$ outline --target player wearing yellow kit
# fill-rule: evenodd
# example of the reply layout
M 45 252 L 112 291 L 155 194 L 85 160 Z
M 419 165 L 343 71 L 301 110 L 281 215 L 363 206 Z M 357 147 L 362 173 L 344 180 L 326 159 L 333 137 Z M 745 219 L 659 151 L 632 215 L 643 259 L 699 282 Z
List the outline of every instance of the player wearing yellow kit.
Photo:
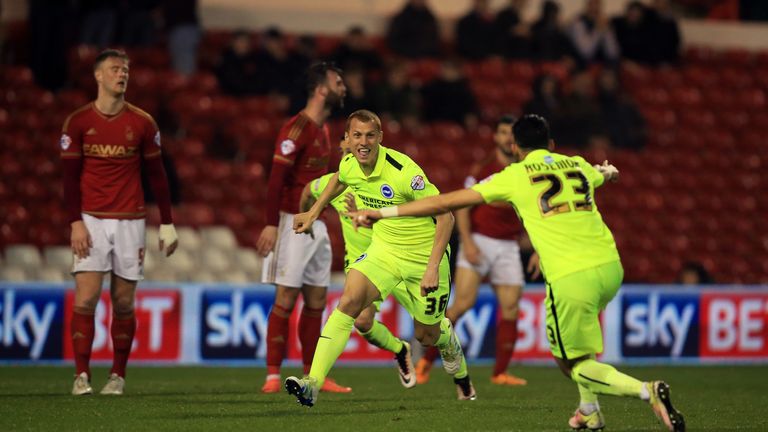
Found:
M 379 308 L 380 302 L 378 301 L 368 307 L 355 319 L 354 326 L 358 333 L 371 344 L 394 354 L 400 381 L 404 387 L 411 388 L 416 385 L 415 372 L 409 343 L 394 336 L 388 328 L 381 322 L 375 319 L 375 315 Z M 350 210 L 355 210 L 362 207 L 362 201 L 348 188 L 337 197 L 331 200 L 330 204 L 338 213 L 341 225 L 345 248 L 344 271 L 348 271 L 350 263 L 363 254 L 370 244 L 372 239 L 372 228 L 363 228 L 355 229 L 352 220 L 345 214 Z M 308 211 L 325 188 L 334 173 L 329 173 L 308 183 L 302 192 L 300 206 L 301 211 Z M 350 151 L 346 138 L 341 143 L 341 148 L 345 155 Z
M 317 392 L 331 367 L 346 345 L 356 317 L 374 302 L 392 294 L 414 319 L 414 336 L 424 346 L 437 346 L 440 351 L 446 371 L 455 378 L 459 400 L 471 400 L 477 398 L 468 374 L 461 345 L 450 321 L 444 318 L 450 291 L 449 269 L 447 244 L 453 227 L 453 217 L 449 212 L 436 217 L 412 218 L 382 223 L 374 228 L 370 246 L 350 267 L 339 304 L 330 316 L 323 329 L 308 378 L 289 377 L 285 382 L 286 389 L 304 405 L 311 406 L 316 402 Z M 328 185 L 309 211 L 294 216 L 294 229 L 300 233 L 309 231 L 324 207 L 348 187 L 359 197 L 364 207 L 377 208 L 399 204 L 438 194 L 437 188 L 429 182 L 420 167 L 405 155 L 381 145 L 383 135 L 378 115 L 366 110 L 358 110 L 349 116 L 346 129 L 352 152 L 341 160 L 338 173 L 330 178 Z
M 391 217 L 438 215 L 459 208 L 497 201 L 506 201 L 515 207 L 540 258 L 540 266 L 547 282 L 546 319 L 551 351 L 564 374 L 577 383 L 581 399 L 579 407 L 568 422 L 573 429 L 602 429 L 605 424 L 597 399 L 598 394 L 637 397 L 650 403 L 654 411 L 670 431 L 685 431 L 684 417 L 671 405 L 669 385 L 662 381 L 642 382 L 618 371 L 612 366 L 596 361 L 596 354 L 603 351 L 599 313 L 618 292 L 623 276 L 623 271 L 612 234 L 603 221 L 594 201 L 594 190 L 608 180 L 618 180 L 618 171 L 606 162 L 601 166 L 591 166 L 582 158 L 553 153 L 554 143 L 550 140 L 547 122 L 542 117 L 527 114 L 513 125 L 515 143 L 513 149 L 521 160 L 470 188 L 376 211 L 366 210 L 350 214 L 360 225 L 367 226 L 380 219 L 385 223 Z

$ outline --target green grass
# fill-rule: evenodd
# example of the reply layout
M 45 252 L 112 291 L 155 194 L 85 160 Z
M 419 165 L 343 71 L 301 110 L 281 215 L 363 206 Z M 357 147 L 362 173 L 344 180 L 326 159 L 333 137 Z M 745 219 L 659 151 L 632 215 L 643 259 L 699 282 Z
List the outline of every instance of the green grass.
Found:
M 126 395 L 121 397 L 94 396 L 70 397 L 72 367 L 0 367 L 0 431 L 33 430 L 120 430 L 291 431 L 457 431 L 568 430 L 566 423 L 579 398 L 575 386 L 551 367 L 519 367 L 514 372 L 528 379 L 530 385 L 519 388 L 503 388 L 489 384 L 490 367 L 472 367 L 471 372 L 479 396 L 477 401 L 457 401 L 453 383 L 440 369 L 434 370 L 431 383 L 408 390 L 400 386 L 394 368 L 364 368 L 338 367 L 332 371 L 337 381 L 354 387 L 354 393 L 345 395 L 321 394 L 317 405 L 310 409 L 299 406 L 288 394 L 263 395 L 258 392 L 266 371 L 257 368 L 130 367 Z M 663 378 L 671 385 L 675 404 L 685 414 L 689 430 L 768 430 L 767 398 L 768 366 L 740 366 L 736 367 L 638 367 L 621 369 L 641 379 Z M 609 430 L 662 430 L 648 406 L 638 400 L 602 397 L 601 404 Z M 106 369 L 94 369 L 96 392 L 105 383 Z

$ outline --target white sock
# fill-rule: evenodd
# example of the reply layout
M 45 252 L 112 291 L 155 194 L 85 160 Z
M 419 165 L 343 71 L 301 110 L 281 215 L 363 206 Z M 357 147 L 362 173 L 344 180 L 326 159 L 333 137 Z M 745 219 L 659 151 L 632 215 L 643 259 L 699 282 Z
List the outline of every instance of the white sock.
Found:
M 270 381 L 268 380 L 275 379 L 280 380 L 280 374 L 268 374 L 266 378 L 266 381 Z
M 597 402 L 591 403 L 587 403 L 581 402 L 579 406 L 579 409 L 583 415 L 589 415 L 594 412 L 599 410 L 599 403 Z
M 641 400 L 645 401 L 649 401 L 650 397 L 649 388 L 651 385 L 650 383 L 644 382 L 641 388 L 640 395 Z

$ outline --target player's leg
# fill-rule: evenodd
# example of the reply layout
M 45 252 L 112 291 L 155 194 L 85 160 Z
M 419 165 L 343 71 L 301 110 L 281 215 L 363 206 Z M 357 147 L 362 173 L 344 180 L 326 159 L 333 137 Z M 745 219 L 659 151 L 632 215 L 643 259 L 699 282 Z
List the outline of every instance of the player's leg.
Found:
M 110 331 L 113 344 L 113 364 L 108 381 L 102 390 L 100 394 L 120 395 L 124 392 L 126 368 L 134 337 L 136 326 L 136 320 L 134 312 L 136 286 L 138 281 L 143 279 L 143 264 L 145 245 L 145 220 L 141 220 L 109 220 L 105 226 L 112 236 L 114 243 L 112 258 L 113 269 L 110 280 L 110 291 L 112 303 L 112 321 Z
M 453 302 L 448 308 L 445 315 L 454 325 L 476 302 L 479 286 L 483 278 L 488 271 L 489 267 L 487 260 L 483 258 L 480 264 L 476 265 L 468 262 L 464 256 L 460 247 L 456 267 L 454 282 Z M 416 368 L 417 378 L 417 383 L 422 384 L 428 382 L 432 366 L 435 360 L 440 356 L 440 351 L 433 346 L 426 349 L 422 357 L 417 364 Z
M 262 277 L 262 282 L 276 285 L 276 292 L 275 299 L 269 314 L 267 330 L 267 353 L 266 357 L 267 371 L 266 379 L 261 391 L 265 393 L 276 393 L 281 391 L 280 368 L 285 357 L 289 335 L 289 319 L 301 290 L 300 289 L 305 283 L 305 268 L 311 257 L 314 239 L 307 235 L 295 234 L 292 229 L 292 221 L 293 215 L 281 211 L 277 239 L 274 251 L 269 253 L 263 262 Z
M 267 330 L 267 352 L 266 356 L 267 374 L 264 384 L 260 390 L 264 393 L 278 393 L 281 389 L 280 369 L 286 354 L 289 335 L 289 319 L 301 290 L 296 288 L 281 285 L 277 285 L 276 290 L 275 299 L 269 314 Z
M 497 324 L 496 335 L 496 354 L 494 367 L 491 379 L 492 383 L 503 385 L 523 385 L 528 384 L 526 380 L 507 373 L 507 369 L 514 352 L 517 338 L 517 329 L 518 307 L 523 288 L 519 285 L 497 285 L 492 285 L 499 304 L 500 318 Z
M 524 273 L 518 243 L 513 240 L 495 239 L 481 236 L 477 240 L 484 253 L 492 263 L 490 271 L 490 281 L 498 301 L 499 306 L 500 318 L 497 323 L 496 334 L 496 358 L 491 380 L 493 384 L 508 385 L 523 385 L 527 384 L 526 380 L 507 373 L 507 368 L 514 352 L 517 336 L 517 328 L 518 308 L 524 282 Z
M 361 272 L 355 269 L 351 269 L 346 278 L 344 290 L 337 307 L 331 314 L 324 326 L 318 342 L 308 378 L 288 377 L 285 382 L 285 387 L 288 392 L 296 397 L 302 405 L 313 406 L 316 400 L 318 392 L 323 385 L 332 366 L 343 351 L 349 339 L 355 319 L 363 310 L 376 300 L 380 298 L 380 294 L 375 285 Z
M 107 383 L 99 393 L 113 395 L 122 395 L 124 391 L 127 361 L 129 357 L 136 329 L 136 320 L 134 310 L 137 280 L 128 280 L 112 273 L 110 288 L 112 307 L 112 321 L 110 331 L 113 347 L 113 363 Z
M 104 273 L 112 270 L 111 256 L 113 247 L 108 237 L 105 226 L 107 221 L 83 214 L 82 219 L 89 233 L 92 243 L 88 256 L 84 258 L 74 257 L 72 274 L 75 280 L 75 295 L 71 320 L 71 331 L 76 370 L 76 374 L 72 392 L 73 395 L 92 394 L 90 383 L 91 374 L 89 365 L 94 337 L 95 321 L 95 312 L 99 301 Z
M 394 356 L 398 370 L 399 378 L 403 386 L 407 388 L 413 388 L 416 384 L 415 373 L 412 361 L 410 344 L 394 336 L 388 328 L 382 323 L 374 318 L 381 302 L 377 301 L 362 312 L 356 319 L 354 325 L 358 333 L 371 344 L 385 350 L 392 352 Z
M 304 302 L 300 315 L 298 326 L 298 334 L 302 350 L 302 359 L 305 375 L 309 372 L 322 325 L 322 315 L 326 306 L 327 286 L 304 285 L 301 290 Z
M 76 371 L 72 394 L 77 395 L 92 394 L 90 383 L 91 372 L 89 366 L 95 329 L 95 311 L 99 300 L 104 273 L 88 271 L 75 273 L 75 292 L 71 324 L 71 333 Z
M 547 325 L 553 352 L 562 371 L 578 384 L 582 402 L 579 409 L 584 416 L 599 411 L 596 395 L 602 394 L 609 395 L 635 397 L 650 403 L 654 411 L 670 430 L 685 430 L 684 417 L 671 404 L 669 386 L 662 381 L 644 382 L 620 372 L 610 365 L 596 361 L 595 354 L 602 351 L 602 333 L 600 328 L 599 313 L 616 294 L 623 278 L 623 269 L 618 261 L 567 276 L 547 286 Z
M 445 317 L 445 313 L 450 293 L 450 269 L 447 251 L 443 256 L 439 266 L 439 282 L 438 289 L 425 297 L 421 295 L 421 282 L 427 258 L 421 259 L 401 260 L 401 265 L 404 276 L 404 284 L 394 289 L 393 294 L 411 315 L 414 320 L 414 337 L 425 347 L 434 346 L 438 349 L 443 362 L 443 366 L 447 373 L 452 376 L 457 386 L 459 400 L 476 400 L 476 393 L 469 377 L 466 360 L 458 337 L 450 320 Z

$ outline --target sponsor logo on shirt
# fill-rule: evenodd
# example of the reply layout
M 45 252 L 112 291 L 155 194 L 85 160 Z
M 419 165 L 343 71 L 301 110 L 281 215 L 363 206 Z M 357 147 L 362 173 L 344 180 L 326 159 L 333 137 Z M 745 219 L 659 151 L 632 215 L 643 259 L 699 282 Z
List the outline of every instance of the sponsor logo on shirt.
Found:
M 137 154 L 137 147 L 128 147 L 119 145 L 103 144 L 83 144 L 83 152 L 86 156 L 103 157 L 131 157 Z
M 296 147 L 294 142 L 289 139 L 285 139 L 287 140 L 282 141 L 280 145 L 281 153 L 284 155 L 288 155 L 294 152 Z
M 66 134 L 63 134 L 60 139 L 60 145 L 63 150 L 67 150 L 70 146 L 72 142 L 71 138 Z
M 159 131 L 157 131 L 154 136 L 154 143 L 159 147 L 161 147 L 161 136 Z
M 411 188 L 414 190 L 423 190 L 425 187 L 425 182 L 424 178 L 420 175 L 417 175 L 412 178 L 411 183 Z
M 383 197 L 389 199 L 393 198 L 394 194 L 394 192 L 392 188 L 387 184 L 383 184 L 380 189 L 380 191 Z

